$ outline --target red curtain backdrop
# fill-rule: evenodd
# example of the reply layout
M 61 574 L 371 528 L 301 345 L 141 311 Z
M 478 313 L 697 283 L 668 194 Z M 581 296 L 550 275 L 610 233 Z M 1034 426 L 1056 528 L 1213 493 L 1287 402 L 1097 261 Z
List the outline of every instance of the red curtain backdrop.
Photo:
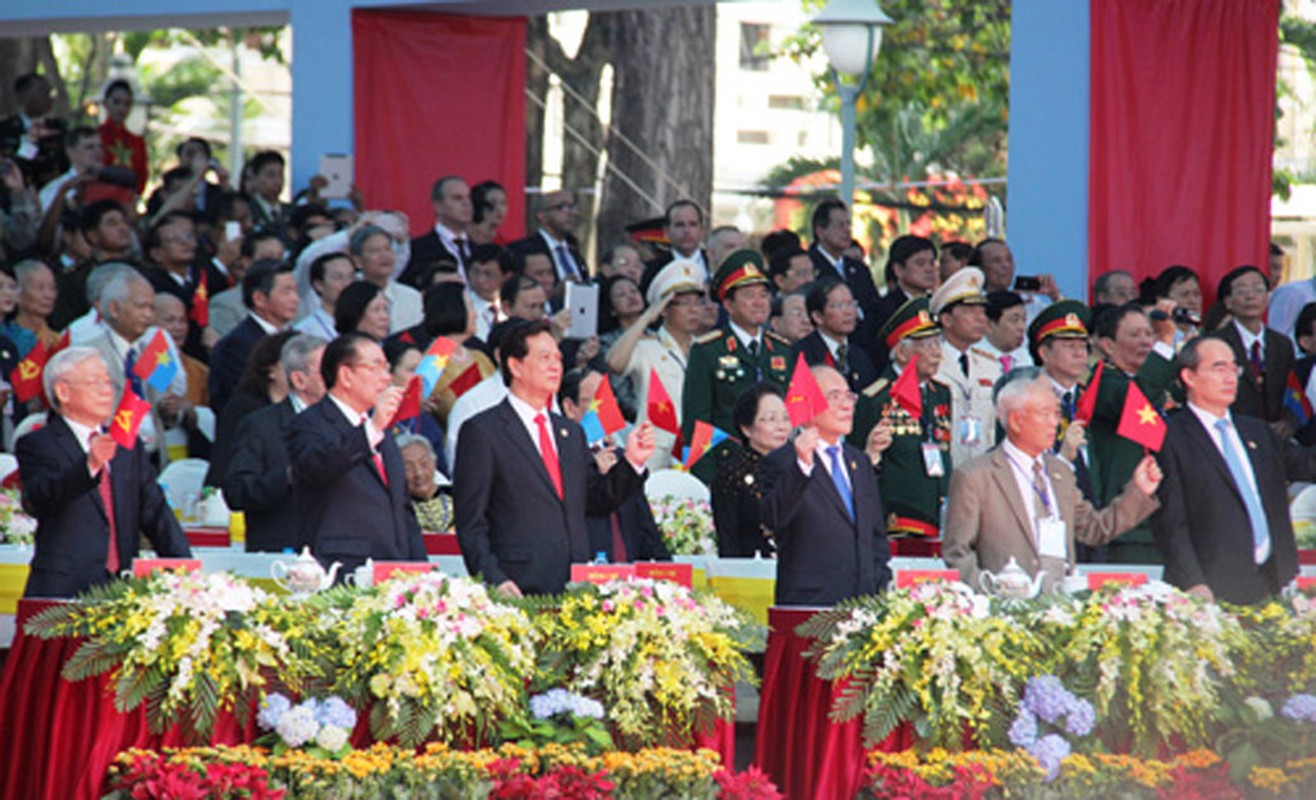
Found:
M 446 175 L 461 175 L 472 185 L 489 178 L 506 187 L 510 208 L 500 232 L 506 240 L 523 236 L 525 169 L 525 19 L 461 16 L 414 12 L 353 10 L 353 33 L 355 136 L 355 175 L 370 207 L 400 209 L 409 214 L 413 235 L 420 235 L 434 224 L 429 192 L 434 181 Z
M 1235 266 L 1250 264 L 1267 269 L 1279 0 L 1091 0 L 1091 76 L 1088 264 L 1090 280 L 1107 269 L 1127 269 L 1140 281 L 1175 263 L 1197 269 L 1207 303 L 1213 300 L 1218 279 Z

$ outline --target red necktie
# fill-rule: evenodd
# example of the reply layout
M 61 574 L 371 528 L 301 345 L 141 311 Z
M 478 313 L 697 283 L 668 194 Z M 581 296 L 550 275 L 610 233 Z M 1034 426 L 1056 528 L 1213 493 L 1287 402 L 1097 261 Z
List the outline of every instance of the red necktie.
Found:
M 389 485 L 388 479 L 383 461 L 382 456 L 379 452 L 372 452 L 372 458 L 373 462 L 385 486 Z
M 560 499 L 564 499 L 564 494 L 559 462 L 557 454 L 553 446 L 552 440 L 547 427 L 547 417 L 541 413 L 536 415 L 535 420 L 539 430 L 539 447 L 544 465 Z
M 117 551 L 117 528 L 115 518 L 109 462 L 102 466 L 98 481 L 98 491 L 102 501 L 108 522 L 109 538 L 109 543 L 106 561 L 106 570 L 113 576 L 117 576 L 120 568 L 119 555 Z M 92 438 L 97 434 L 93 431 Z
M 1259 385 L 1264 374 L 1264 364 L 1261 351 L 1261 344 L 1259 339 L 1252 342 L 1250 350 L 1250 360 L 1254 379 Z
M 610 521 L 612 536 L 612 544 L 613 548 L 612 563 L 627 563 L 629 559 L 621 528 L 619 514 L 615 511 L 610 514 Z

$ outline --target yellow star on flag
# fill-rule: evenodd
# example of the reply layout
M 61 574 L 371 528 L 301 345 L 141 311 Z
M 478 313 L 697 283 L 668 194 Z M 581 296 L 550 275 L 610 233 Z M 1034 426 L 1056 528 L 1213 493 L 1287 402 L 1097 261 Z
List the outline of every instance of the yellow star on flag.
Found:
M 112 159 L 112 164 L 131 167 L 132 153 L 131 149 L 122 141 L 118 141 L 113 144 L 109 148 Z
M 157 354 L 156 359 L 157 365 L 167 365 L 171 360 L 167 351 L 162 351 Z
M 1155 410 L 1148 404 L 1138 410 L 1139 420 L 1139 424 L 1158 424 L 1159 420 L 1159 416 Z

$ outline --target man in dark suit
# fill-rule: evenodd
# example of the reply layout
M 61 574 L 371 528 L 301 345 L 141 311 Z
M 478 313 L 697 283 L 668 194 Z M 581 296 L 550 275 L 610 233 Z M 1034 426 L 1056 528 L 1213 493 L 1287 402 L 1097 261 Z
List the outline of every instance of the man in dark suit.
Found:
M 911 235 L 903 235 L 894 239 L 888 251 L 888 260 L 884 272 L 885 278 L 890 287 L 877 303 L 872 317 L 866 320 L 866 330 L 875 332 L 881 329 L 887 320 L 911 298 L 929 295 L 938 286 L 938 268 L 936 247 L 930 239 Z M 869 346 L 875 370 L 879 373 L 884 370 L 889 360 L 889 354 L 880 339 L 874 339 Z
M 663 540 L 645 495 L 638 492 L 625 500 L 613 513 L 598 516 L 592 515 L 587 518 L 591 551 L 596 555 L 603 553 L 609 562 L 650 561 L 671 561 L 671 555 Z M 579 424 L 590 409 L 598 389 L 604 378 L 603 374 L 587 367 L 569 371 L 563 378 L 558 395 L 559 403 L 565 416 Z M 599 472 L 605 473 L 620 466 L 621 457 L 615 448 L 606 445 L 592 449 Z
M 237 427 L 235 449 L 222 483 L 224 498 L 230 509 L 244 511 L 246 526 L 245 549 L 249 552 L 279 552 L 308 543 L 299 541 L 299 522 L 293 500 L 291 472 L 285 440 L 296 415 L 324 399 L 325 389 L 320 367 L 326 340 L 307 334 L 299 334 L 285 343 L 281 351 L 280 364 L 289 382 L 290 394 L 283 402 L 262 408 L 243 418 Z
M 540 227 L 535 233 L 508 245 L 509 252 L 516 258 L 527 252 L 546 252 L 552 261 L 558 284 L 569 281 L 586 282 L 590 277 L 588 266 L 581 252 L 573 232 L 579 222 L 579 212 L 573 192 L 565 189 L 535 196 L 534 205 L 535 214 Z
M 561 592 L 569 580 L 571 562 L 587 562 L 592 555 L 586 521 L 587 515 L 607 515 L 640 489 L 646 476 L 644 466 L 654 448 L 651 424 L 646 422 L 633 429 L 627 440 L 625 462 L 600 475 L 580 425 L 550 411 L 549 405 L 562 380 L 562 357 L 548 322 L 538 321 L 516 326 L 505 334 L 500 344 L 504 379 L 510 388 L 508 398 L 464 423 L 458 438 L 454 492 L 457 533 L 467 570 L 510 596 Z
M 819 203 L 815 210 L 811 222 L 814 242 L 808 250 L 818 276 L 835 276 L 847 284 L 859 306 L 861 314 L 860 334 L 859 338 L 861 345 L 869 349 L 870 359 L 880 360 L 880 354 L 874 352 L 874 335 L 881 323 L 877 320 L 881 298 L 867 265 L 843 254 L 853 241 L 850 216 L 846 204 L 836 199 L 829 199 Z
M 710 256 L 703 248 L 706 225 L 706 219 L 700 206 L 690 199 L 680 199 L 670 204 L 665 213 L 663 230 L 669 244 L 669 249 L 656 258 L 646 262 L 640 285 L 641 292 L 647 294 L 650 284 L 661 269 L 672 261 L 679 258 L 693 261 L 703 268 L 702 280 L 706 280 L 712 275 L 719 265 L 712 263 Z
M 1178 374 L 1187 391 L 1187 407 L 1172 418 L 1159 458 L 1165 477 L 1158 494 L 1163 507 L 1153 518 L 1153 531 L 1166 560 L 1165 581 L 1205 598 L 1238 603 L 1257 603 L 1285 588 L 1297 574 L 1297 552 L 1288 508 L 1287 481 L 1316 479 L 1316 454 L 1284 442 L 1263 421 L 1231 412 L 1242 379 L 1234 354 L 1226 344 L 1210 336 L 1190 340 L 1178 355 Z
M 432 185 L 431 200 L 435 214 L 435 225 L 430 231 L 411 240 L 409 261 L 398 277 L 398 282 L 421 289 L 419 279 L 427 265 L 439 259 L 449 259 L 458 264 L 464 277 L 470 264 L 471 243 L 467 237 L 466 228 L 473 220 L 473 208 L 469 186 L 464 179 L 456 176 L 444 176 Z
M 83 346 L 62 350 L 47 363 L 42 381 L 53 412 L 47 425 L 19 439 L 16 447 L 25 505 L 37 519 L 34 554 L 25 597 L 71 597 L 95 585 L 108 582 L 131 565 L 137 554 L 140 535 L 145 534 L 160 556 L 190 557 L 190 548 L 157 483 L 157 477 L 143 448 L 122 449 L 102 427 L 114 412 L 116 391 L 100 352 Z
M 822 364 L 837 369 L 845 378 L 852 391 L 859 392 L 875 381 L 878 375 L 866 352 L 855 343 L 855 332 L 858 324 L 857 305 L 848 286 L 835 277 L 827 276 L 814 282 L 806 298 L 806 308 L 815 330 L 795 344 L 789 360 L 792 367 L 802 352 L 809 366 Z
M 855 398 L 840 373 L 826 365 L 811 368 L 828 405 L 791 443 L 771 453 L 761 463 L 760 517 L 764 527 L 774 532 L 778 551 L 778 561 L 775 600 L 777 605 L 829 606 L 849 598 L 875 593 L 885 588 L 891 577 L 884 515 L 870 456 L 844 442 L 853 422 Z
M 345 575 L 368 559 L 425 561 L 427 557 L 419 527 L 409 507 L 404 463 L 395 442 L 385 433 L 402 399 L 402 389 L 391 385 L 389 366 L 380 346 L 365 334 L 347 333 L 325 347 L 320 368 L 328 396 L 294 418 L 286 439 L 301 541 L 309 544 L 322 563 L 342 562 Z
M 54 99 L 53 87 L 45 76 L 32 72 L 18 76 L 13 85 L 18 108 L 17 113 L 0 121 L 0 157 L 15 158 L 28 185 L 39 188 L 68 170 L 69 164 L 64 145 L 65 124 L 62 119 L 50 117 Z
M 271 260 L 262 260 L 252 264 L 243 278 L 243 302 L 251 313 L 231 331 L 216 343 L 211 357 L 208 389 L 211 407 L 218 417 L 241 377 L 252 349 L 263 336 L 274 334 L 286 329 L 295 317 L 299 301 L 291 265 Z
M 1241 266 L 1226 274 L 1219 283 L 1218 297 L 1233 318 L 1231 323 L 1224 326 L 1216 335 L 1230 345 L 1236 361 L 1244 370 L 1231 411 L 1270 422 L 1280 436 L 1289 436 L 1295 431 L 1297 422 L 1292 413 L 1283 407 L 1289 372 L 1293 370 L 1295 362 L 1292 344 L 1289 338 L 1266 327 L 1264 321 L 1268 300 L 1268 283 L 1263 273 L 1255 266 Z

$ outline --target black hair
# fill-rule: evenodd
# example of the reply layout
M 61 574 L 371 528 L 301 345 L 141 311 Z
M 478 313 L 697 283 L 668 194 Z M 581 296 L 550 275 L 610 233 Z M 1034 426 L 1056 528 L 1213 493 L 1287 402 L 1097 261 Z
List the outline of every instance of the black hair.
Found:
M 414 341 L 410 341 L 399 338 L 390 338 L 383 343 L 382 348 L 391 370 L 396 368 L 405 354 L 411 350 L 421 351 L 421 348 Z
M 604 278 L 600 285 L 600 290 L 598 324 L 598 333 L 603 334 L 618 329 L 620 325 L 620 321 L 613 306 L 611 295 L 613 288 L 621 282 L 627 282 L 635 285 L 638 291 L 639 287 L 630 277 L 620 274 L 617 274 Z
M 325 206 L 314 203 L 306 203 L 294 206 L 289 215 L 289 227 L 300 232 L 306 227 L 311 217 L 316 216 L 321 216 L 332 219 L 330 212 Z
M 518 297 L 522 292 L 538 288 L 542 290 L 542 285 L 533 279 L 529 278 L 519 272 L 515 272 L 503 281 L 500 288 L 500 301 L 509 308 L 515 306 Z
M 777 252 L 789 248 L 803 250 L 801 238 L 796 232 L 785 229 L 780 229 L 766 234 L 760 243 L 760 252 L 771 265 Z
M 315 282 L 324 280 L 324 275 L 327 264 L 335 260 L 342 259 L 347 261 L 352 267 L 353 275 L 356 271 L 355 264 L 351 259 L 349 255 L 341 251 L 334 251 L 320 255 L 311 263 L 309 271 L 309 280 L 313 286 Z
M 568 400 L 576 404 L 580 404 L 580 389 L 584 381 L 592 374 L 602 374 L 596 369 L 586 365 L 581 367 L 571 369 L 564 374 L 561 380 L 557 397 L 560 405 L 564 406 Z
M 257 153 L 247 162 L 247 168 L 253 174 L 260 172 L 267 165 L 273 163 L 277 163 L 281 169 L 286 165 L 285 159 L 279 152 L 271 150 L 265 150 Z
M 1093 333 L 1098 338 L 1115 339 L 1120 324 L 1124 318 L 1132 314 L 1137 314 L 1145 316 L 1147 312 L 1141 304 L 1135 301 L 1121 305 L 1106 305 L 1098 311 L 1095 307 L 1093 311 Z
M 432 337 L 465 333 L 468 323 L 467 309 L 465 295 L 466 289 L 464 284 L 452 280 L 429 287 L 425 290 L 423 298 L 423 313 L 426 333 Z
M 1312 335 L 1312 328 L 1314 323 L 1316 323 L 1316 302 L 1312 302 L 1305 304 L 1299 313 L 1295 324 L 1294 335 L 1295 340 L 1300 337 Z
M 128 81 L 123 79 L 115 79 L 108 83 L 104 90 L 103 98 L 108 100 L 111 94 L 117 90 L 121 89 L 127 91 L 131 97 L 134 95 L 133 89 Z
M 884 272 L 888 283 L 895 281 L 896 277 L 894 270 L 896 264 L 903 265 L 910 258 L 924 251 L 931 251 L 935 260 L 938 251 L 932 240 L 924 237 L 912 235 L 903 235 L 894 239 L 888 251 L 888 257 Z
M 147 231 L 143 244 L 143 248 L 148 254 L 153 250 L 161 246 L 161 233 L 162 229 L 181 220 L 186 220 L 194 223 L 194 218 L 190 213 L 179 210 L 169 212 L 154 222 Z
M 487 198 L 490 193 L 496 191 L 501 191 L 506 195 L 506 189 L 496 181 L 486 180 L 471 187 L 471 195 L 473 210 L 473 223 L 482 223 L 486 211 L 490 211 L 494 208 Z
M 29 72 L 18 76 L 15 80 L 14 85 L 14 90 L 15 94 L 22 94 L 28 91 L 37 81 L 42 80 L 44 76 L 36 72 Z
M 677 210 L 684 207 L 689 207 L 696 210 L 699 222 L 701 226 L 705 224 L 705 218 L 703 210 L 693 199 L 683 198 L 675 201 L 668 205 L 664 213 L 664 225 L 670 227 L 672 220 L 672 214 Z
M 243 238 L 240 248 L 240 254 L 244 257 L 250 259 L 254 257 L 256 248 L 261 242 L 276 240 L 283 244 L 286 251 L 287 243 L 277 232 L 267 229 L 258 228 L 253 230 Z
M 193 143 L 200 144 L 203 148 L 208 159 L 213 158 L 213 153 L 210 142 L 203 138 L 194 136 L 186 139 L 175 147 L 175 155 L 181 161 L 186 146 Z
M 126 217 L 126 213 L 123 207 L 116 201 L 105 197 L 86 206 L 80 211 L 78 227 L 84 234 L 97 228 L 109 213 L 118 212 Z
M 785 396 L 776 385 L 766 382 L 760 382 L 741 394 L 734 405 L 733 420 L 737 432 L 743 435 L 746 428 L 752 428 L 762 398 L 771 395 L 781 398 Z
M 443 190 L 449 182 L 456 181 L 460 181 L 465 182 L 465 179 L 459 176 L 449 175 L 440 178 L 433 183 L 431 191 L 431 201 L 437 201 L 442 199 L 443 194 Z
M 377 285 L 363 280 L 357 280 L 344 288 L 335 304 L 335 328 L 340 335 L 357 332 L 357 328 L 364 317 L 370 303 L 383 292 Z M 366 334 L 361 334 L 373 339 Z
M 239 203 L 250 205 L 248 199 L 240 193 L 233 191 L 220 193 L 215 209 L 217 217 L 225 219 L 232 219 L 236 208 Z
M 278 275 L 292 272 L 292 265 L 285 262 L 272 259 L 261 259 L 252 263 L 245 274 L 242 281 L 242 297 L 244 305 L 249 309 L 254 308 L 254 295 L 258 292 L 268 296 L 273 289 Z
M 815 208 L 811 217 L 811 231 L 815 239 L 817 238 L 816 230 L 820 227 L 825 227 L 829 224 L 832 211 L 839 209 L 844 211 L 847 210 L 846 204 L 837 198 L 828 198 L 819 203 Z
M 348 332 L 337 337 L 328 343 L 322 356 L 321 363 L 321 375 L 327 391 L 333 389 L 336 384 L 339 371 L 344 364 L 349 364 L 358 357 L 358 345 L 363 342 L 376 343 L 372 337 L 358 332 Z
M 1217 301 L 1222 302 L 1231 295 L 1233 282 L 1250 272 L 1253 272 L 1260 276 L 1268 289 L 1269 283 L 1266 274 L 1258 267 L 1251 265 L 1243 265 L 1235 268 L 1222 277 L 1218 285 L 1217 294 Z
M 989 320 L 995 323 L 999 322 L 1005 311 L 1012 308 L 1024 305 L 1024 300 L 1020 295 L 1012 291 L 1005 290 L 992 292 L 987 295 L 986 313 Z
M 71 129 L 65 134 L 64 141 L 66 148 L 71 148 L 75 147 L 84 139 L 95 137 L 99 138 L 99 132 L 94 128 L 87 126 L 78 126 Z
M 470 264 L 497 262 L 501 271 L 505 273 L 512 271 L 511 260 L 505 248 L 495 244 L 481 244 L 471 249 Z
M 298 332 L 290 330 L 262 337 L 253 347 L 246 363 L 243 373 L 236 386 L 236 391 L 241 392 L 267 400 L 271 381 L 270 375 L 271 369 L 279 363 L 283 347 Z
M 512 374 L 509 363 L 511 359 L 524 360 L 529 352 L 528 339 L 543 334 L 553 335 L 550 323 L 546 319 L 537 321 L 526 321 L 522 324 L 508 329 L 502 334 L 500 343 L 501 359 L 501 369 L 505 384 L 510 387 L 512 382 Z
M 511 330 L 516 327 L 527 323 L 527 321 L 519 318 L 510 318 L 492 326 L 486 339 L 489 355 L 501 364 L 500 351 L 503 337 Z
M 833 276 L 827 276 L 811 283 L 805 300 L 806 306 L 806 312 L 809 316 L 811 323 L 813 313 L 824 314 L 830 294 L 839 287 L 844 286 L 844 282 Z
M 774 248 L 768 258 L 768 271 L 769 277 L 774 278 L 785 275 L 789 272 L 791 260 L 799 256 L 809 254 L 799 244 L 781 243 Z
M 1197 273 L 1189 267 L 1181 265 L 1172 265 L 1161 271 L 1156 278 L 1156 298 L 1168 298 L 1171 292 L 1176 285 L 1190 279 L 1200 282 Z
M 950 253 L 957 261 L 967 262 L 972 255 L 973 251 L 973 247 L 965 242 L 957 240 L 943 243 L 942 248 L 942 253 Z

